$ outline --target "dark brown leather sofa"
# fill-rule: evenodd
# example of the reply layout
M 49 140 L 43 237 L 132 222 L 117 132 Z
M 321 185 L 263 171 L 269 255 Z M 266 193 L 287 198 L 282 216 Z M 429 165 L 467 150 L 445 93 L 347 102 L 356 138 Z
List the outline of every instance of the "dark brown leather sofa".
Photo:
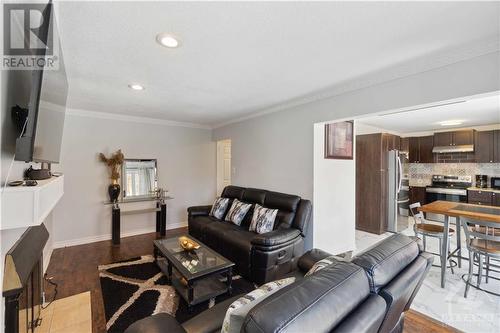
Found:
M 219 253 L 236 263 L 237 272 L 247 279 L 260 284 L 273 280 L 295 270 L 298 258 L 304 253 L 304 239 L 312 208 L 310 201 L 302 199 L 298 196 L 259 189 L 228 186 L 222 192 L 221 197 L 230 198 L 229 207 L 235 198 L 246 203 L 258 204 L 265 207 L 278 210 L 273 232 L 258 234 L 248 231 L 253 213 L 253 208 L 246 214 L 245 218 L 240 226 L 208 216 L 212 206 L 198 206 L 188 208 L 188 222 L 189 234 L 200 240 Z

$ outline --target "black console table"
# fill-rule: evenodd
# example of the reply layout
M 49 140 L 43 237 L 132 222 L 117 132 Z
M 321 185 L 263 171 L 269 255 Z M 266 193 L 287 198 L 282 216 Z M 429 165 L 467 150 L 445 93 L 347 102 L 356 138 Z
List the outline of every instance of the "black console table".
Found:
M 122 215 L 128 215 L 145 213 L 156 212 L 156 232 L 159 232 L 161 236 L 166 236 L 166 225 L 167 209 L 166 200 L 173 199 L 172 197 L 165 197 L 160 199 L 156 198 L 149 198 L 135 199 L 123 201 L 119 201 L 114 203 L 109 202 L 105 202 L 105 204 L 112 204 L 112 243 L 116 245 L 120 244 L 120 240 L 121 218 Z M 156 201 L 156 207 L 150 208 L 130 210 L 121 210 L 120 204 L 136 202 L 145 202 L 148 201 Z

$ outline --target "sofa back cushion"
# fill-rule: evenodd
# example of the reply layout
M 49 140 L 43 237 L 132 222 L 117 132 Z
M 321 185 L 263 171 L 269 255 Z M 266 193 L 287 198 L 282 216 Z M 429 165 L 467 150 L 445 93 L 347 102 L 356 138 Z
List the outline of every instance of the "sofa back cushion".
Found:
M 246 188 L 235 186 L 227 186 L 222 192 L 221 197 L 232 199 L 229 206 L 235 198 L 245 203 L 258 204 L 264 207 L 274 209 L 279 209 L 275 220 L 274 229 L 295 227 L 303 231 L 301 227 L 304 223 L 301 222 L 295 223 L 296 212 L 301 203 L 308 200 L 302 200 L 299 196 L 252 188 Z M 251 214 L 253 214 L 253 206 L 249 213 L 250 217 L 246 216 L 242 224 L 243 227 L 249 227 L 251 219 Z
M 295 195 L 292 195 L 275 192 L 268 192 L 265 198 L 263 207 L 274 209 L 278 209 L 278 213 L 275 220 L 274 229 L 281 228 L 289 228 L 292 226 L 295 215 L 296 210 L 301 198 Z
M 316 332 L 329 332 L 366 299 L 369 294 L 368 281 L 363 269 L 353 264 L 344 262 L 337 262 L 312 275 L 284 288 L 267 298 L 251 310 L 245 319 L 241 332 L 309 332 L 313 326 Z
M 417 258 L 419 251 L 417 240 L 401 234 L 396 234 L 385 239 L 352 260 L 353 263 L 363 268 L 367 275 L 370 285 L 371 292 L 376 293 L 387 284 Z
M 242 200 L 243 195 L 245 188 L 236 186 L 226 186 L 223 191 L 221 195 L 221 197 L 229 198 L 232 199 L 237 198 L 238 200 Z

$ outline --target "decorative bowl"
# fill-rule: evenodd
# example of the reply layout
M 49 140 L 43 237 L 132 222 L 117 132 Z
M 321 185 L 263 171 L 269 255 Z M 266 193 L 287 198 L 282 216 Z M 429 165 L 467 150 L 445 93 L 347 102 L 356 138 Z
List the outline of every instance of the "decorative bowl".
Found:
M 192 251 L 197 249 L 201 246 L 200 245 L 188 237 L 182 236 L 180 237 L 179 238 L 179 245 L 186 251 Z

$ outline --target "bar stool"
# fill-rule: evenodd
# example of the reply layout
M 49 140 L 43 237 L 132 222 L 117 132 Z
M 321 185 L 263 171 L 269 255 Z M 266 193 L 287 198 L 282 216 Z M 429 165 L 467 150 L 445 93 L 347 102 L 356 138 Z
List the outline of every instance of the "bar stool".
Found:
M 423 245 L 424 251 L 426 251 L 426 238 L 429 237 L 437 238 L 439 241 L 439 256 L 441 257 L 442 246 L 442 242 L 444 237 L 444 226 L 431 223 L 431 221 L 425 219 L 423 213 L 417 210 L 421 205 L 419 201 L 410 205 L 409 206 L 410 213 L 415 222 L 413 227 L 415 236 L 422 235 Z M 453 267 L 455 263 L 450 257 L 449 259 L 450 267 L 452 274 L 454 274 Z M 455 230 L 449 227 L 449 239 L 454 234 Z M 448 254 L 449 252 L 449 246 L 450 242 L 448 240 Z M 441 267 L 434 265 L 432 266 Z M 431 254 L 438 255 L 433 253 Z
M 486 271 L 486 284 L 488 281 L 490 266 L 490 258 L 498 260 L 500 259 L 500 229 L 497 223 L 466 218 L 462 218 L 462 223 L 466 237 L 466 243 L 469 254 L 469 269 L 464 296 L 466 299 L 473 275 L 474 258 L 477 258 L 478 262 L 477 287 L 478 289 L 481 283 L 483 266 L 483 256 L 485 257 Z M 500 296 L 499 294 L 481 289 L 493 295 Z

